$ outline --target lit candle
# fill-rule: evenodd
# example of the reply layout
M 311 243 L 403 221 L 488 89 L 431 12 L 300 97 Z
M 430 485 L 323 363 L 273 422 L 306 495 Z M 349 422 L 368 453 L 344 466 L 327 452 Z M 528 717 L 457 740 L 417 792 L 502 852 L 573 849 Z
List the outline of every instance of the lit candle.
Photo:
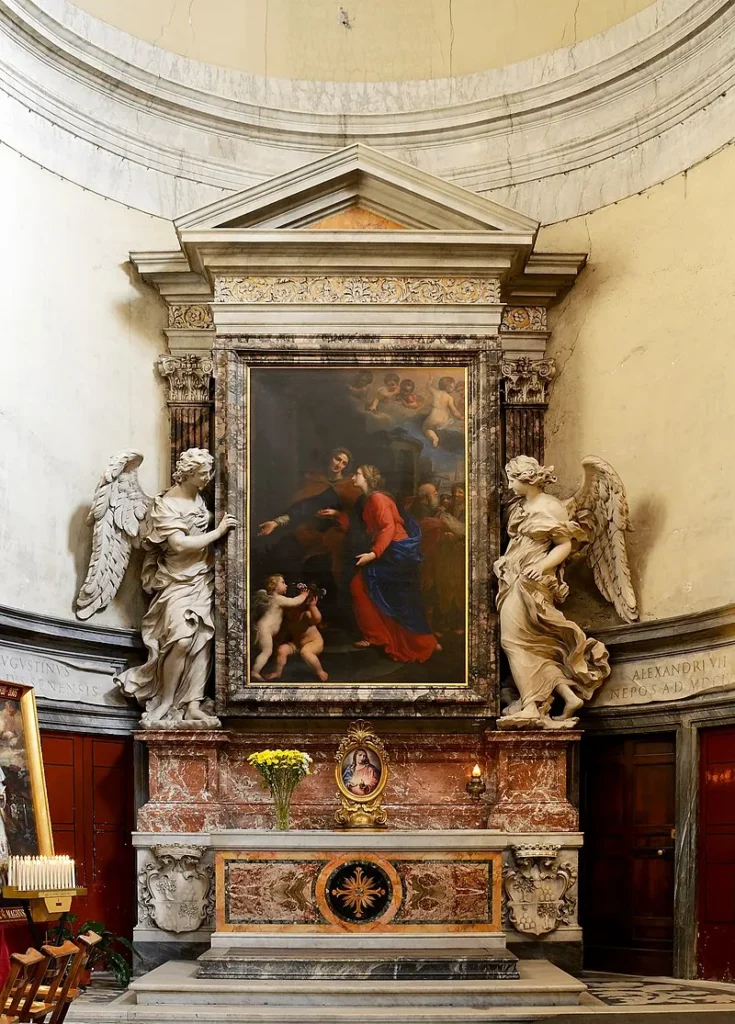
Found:
M 477 779 L 482 776 L 482 772 L 480 766 L 477 764 L 475 764 L 472 770 L 472 777 Z

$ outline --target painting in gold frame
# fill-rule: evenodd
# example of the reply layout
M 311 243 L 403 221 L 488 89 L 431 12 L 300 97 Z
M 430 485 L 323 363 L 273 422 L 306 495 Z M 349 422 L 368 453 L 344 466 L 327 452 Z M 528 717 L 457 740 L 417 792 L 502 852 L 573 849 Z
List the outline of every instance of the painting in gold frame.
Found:
M 338 825 L 350 827 L 383 827 L 387 822 L 387 814 L 380 804 L 389 776 L 388 757 L 382 742 L 374 732 L 369 722 L 361 719 L 350 724 L 347 734 L 341 742 L 336 755 L 335 778 L 341 801 L 341 808 L 336 812 L 335 819 Z
M 247 682 L 272 685 L 347 684 L 397 685 L 411 683 L 466 685 L 467 670 L 467 516 L 466 367 L 407 366 L 393 365 L 350 367 L 262 367 L 249 376 L 248 513 L 248 629 L 251 639 Z
M 0 732 L 2 739 L 0 746 L 0 863 L 6 861 L 8 856 L 53 855 L 54 851 L 34 689 L 14 682 L 0 682 Z
M 248 716 L 266 713 L 276 716 L 326 715 L 368 702 L 374 713 L 419 716 L 434 708 L 444 717 L 497 715 L 498 622 L 491 599 L 491 566 L 500 553 L 499 481 L 501 456 L 500 435 L 499 348 L 495 337 L 447 335 L 440 339 L 420 336 L 361 339 L 358 345 L 352 335 L 307 336 L 291 339 L 286 349 L 274 347 L 272 336 L 235 337 L 213 355 L 216 368 L 215 408 L 217 513 L 229 512 L 242 523 L 216 552 L 215 610 L 217 623 L 215 678 L 217 713 Z M 457 633 L 446 647 L 453 647 L 451 673 L 423 671 L 425 664 L 392 665 L 389 658 L 380 664 L 388 673 L 378 673 L 373 651 L 365 661 L 365 672 L 329 673 L 329 680 L 317 679 L 293 653 L 280 680 L 253 680 L 253 598 L 262 585 L 262 566 L 254 556 L 255 537 L 261 523 L 286 511 L 277 500 L 262 505 L 279 473 L 276 458 L 265 463 L 266 478 L 258 484 L 254 446 L 295 433 L 284 416 L 263 418 L 263 404 L 256 401 L 257 381 L 287 368 L 298 385 L 298 373 L 319 374 L 333 370 L 371 372 L 374 381 L 391 371 L 403 370 L 402 378 L 418 370 L 432 371 L 436 380 L 445 375 L 463 379 L 466 394 L 464 420 L 466 528 L 465 633 L 462 659 L 456 658 Z M 296 423 L 300 443 L 311 429 L 312 409 L 327 407 L 334 425 L 342 426 L 342 416 L 319 394 Z M 298 665 L 299 679 L 287 678 Z

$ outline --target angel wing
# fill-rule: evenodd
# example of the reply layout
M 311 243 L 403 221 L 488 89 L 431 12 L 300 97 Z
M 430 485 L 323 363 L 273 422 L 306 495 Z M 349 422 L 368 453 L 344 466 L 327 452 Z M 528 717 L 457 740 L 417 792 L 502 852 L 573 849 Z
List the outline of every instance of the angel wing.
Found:
M 270 597 L 265 589 L 260 589 L 255 591 L 251 603 L 251 621 L 255 627 L 265 612 L 270 606 Z
M 138 480 L 137 470 L 144 458 L 138 451 L 128 450 L 119 453 L 111 459 L 97 486 L 87 522 L 94 525 L 92 552 L 86 577 L 77 597 L 76 612 L 78 618 L 86 619 L 107 606 L 117 593 L 129 562 L 132 548 L 145 536 L 147 514 L 153 499 L 142 490 Z
M 578 490 L 565 503 L 570 516 L 588 530 L 590 538 L 586 553 L 587 560 L 591 567 L 596 585 L 605 599 L 612 603 L 622 619 L 627 622 L 636 621 L 639 616 L 636 596 L 632 585 L 625 534 L 633 529 L 630 523 L 627 499 L 624 486 L 618 474 L 606 461 L 594 456 L 588 456 L 582 460 L 584 479 Z

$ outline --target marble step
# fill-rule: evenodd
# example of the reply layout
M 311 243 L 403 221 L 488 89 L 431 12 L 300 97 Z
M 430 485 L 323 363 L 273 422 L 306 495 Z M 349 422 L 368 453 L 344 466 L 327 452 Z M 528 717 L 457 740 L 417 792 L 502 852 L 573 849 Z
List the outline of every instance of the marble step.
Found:
M 522 1024 L 549 1020 L 562 1015 L 566 1021 L 569 1014 L 589 1014 L 592 1006 L 500 1006 L 469 1010 L 465 1007 L 372 1007 L 368 1000 L 359 1012 L 353 1007 L 333 1007 L 304 1006 L 295 1008 L 266 1006 L 249 1007 L 188 1005 L 168 1006 L 136 1005 L 134 995 L 128 993 L 107 1006 L 73 1004 L 66 1024 L 310 1024 L 499 1024 L 503 1022 Z M 626 1024 L 630 1007 L 604 1007 L 605 1012 L 614 1015 L 619 1009 L 621 1024 Z M 672 1019 L 667 1016 L 662 1024 L 671 1024 Z
M 422 980 L 451 981 L 519 979 L 516 956 L 506 949 L 488 951 L 475 948 L 450 950 L 420 949 L 392 953 L 375 950 L 316 950 L 310 954 L 305 950 L 262 948 L 256 951 L 237 947 L 228 949 L 217 948 L 208 950 L 198 958 L 197 977 L 211 979 L 234 979 L 267 981 L 340 979 L 344 981 L 399 981 Z
M 586 986 L 547 961 L 518 961 L 520 978 L 496 980 L 397 980 L 362 981 L 350 979 L 346 983 L 332 979 L 270 981 L 202 978 L 196 976 L 197 962 L 170 961 L 131 983 L 129 992 L 134 994 L 137 1008 L 188 1006 L 192 1007 L 239 1006 L 252 1014 L 262 1008 L 290 1010 L 299 1012 L 308 1008 L 337 1009 L 346 1013 L 360 1011 L 361 1018 L 367 1010 L 409 1008 L 482 1010 L 492 1006 L 577 1006 Z

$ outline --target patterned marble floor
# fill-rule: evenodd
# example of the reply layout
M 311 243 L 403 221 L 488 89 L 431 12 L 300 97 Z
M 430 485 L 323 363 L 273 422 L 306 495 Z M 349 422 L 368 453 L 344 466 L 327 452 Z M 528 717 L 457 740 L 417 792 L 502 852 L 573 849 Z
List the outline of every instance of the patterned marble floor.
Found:
M 619 975 L 610 975 L 594 972 L 584 972 L 580 977 L 588 986 L 588 992 L 608 1006 L 675 1006 L 682 1005 L 701 1006 L 730 1005 L 735 1009 L 735 986 L 718 983 L 692 982 L 666 978 L 653 978 Z

